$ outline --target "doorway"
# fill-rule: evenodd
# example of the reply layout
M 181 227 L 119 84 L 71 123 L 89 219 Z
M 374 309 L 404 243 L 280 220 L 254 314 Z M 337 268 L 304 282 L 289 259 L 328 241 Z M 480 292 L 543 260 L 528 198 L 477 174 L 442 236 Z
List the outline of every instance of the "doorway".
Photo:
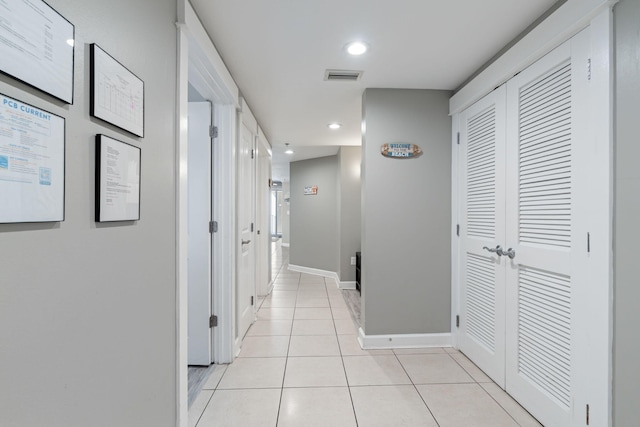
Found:
M 210 130 L 212 122 L 212 104 L 207 101 L 192 101 L 200 95 L 190 86 L 190 97 L 188 117 L 188 273 L 188 365 L 209 366 L 213 361 L 213 325 L 211 321 L 213 301 L 212 276 L 212 237 L 213 230 L 212 223 L 212 152 L 211 147 L 213 139 Z
M 272 181 L 270 200 L 271 198 L 270 226 L 272 242 L 282 238 L 282 215 L 284 199 L 283 195 L 282 182 L 280 181 Z

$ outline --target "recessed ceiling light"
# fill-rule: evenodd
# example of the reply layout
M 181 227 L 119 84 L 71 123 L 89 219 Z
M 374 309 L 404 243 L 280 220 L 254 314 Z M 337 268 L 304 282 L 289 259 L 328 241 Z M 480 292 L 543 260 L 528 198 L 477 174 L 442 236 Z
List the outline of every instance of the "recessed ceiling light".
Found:
M 348 44 L 346 47 L 347 52 L 352 55 L 361 55 L 365 53 L 368 49 L 368 46 L 363 42 L 356 41 Z
M 335 130 L 340 129 L 342 125 L 339 123 L 331 123 L 327 125 L 330 129 Z
M 285 154 L 289 154 L 290 155 L 294 154 L 293 150 L 289 149 L 285 151 Z

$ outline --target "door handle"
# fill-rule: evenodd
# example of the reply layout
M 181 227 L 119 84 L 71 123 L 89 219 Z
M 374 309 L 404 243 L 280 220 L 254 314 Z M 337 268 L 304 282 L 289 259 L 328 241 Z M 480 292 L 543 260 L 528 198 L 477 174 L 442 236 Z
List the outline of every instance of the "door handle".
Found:
M 508 256 L 511 260 L 512 259 L 516 256 L 515 251 L 513 248 L 509 248 L 505 251 L 501 250 L 500 253 L 501 251 L 500 255 Z
M 500 256 L 504 255 L 502 249 L 500 245 L 497 245 L 496 248 L 489 248 L 486 246 L 485 246 L 482 248 L 488 251 L 488 252 L 495 253 Z
M 250 240 L 242 240 L 241 243 L 243 245 L 248 244 L 252 241 Z

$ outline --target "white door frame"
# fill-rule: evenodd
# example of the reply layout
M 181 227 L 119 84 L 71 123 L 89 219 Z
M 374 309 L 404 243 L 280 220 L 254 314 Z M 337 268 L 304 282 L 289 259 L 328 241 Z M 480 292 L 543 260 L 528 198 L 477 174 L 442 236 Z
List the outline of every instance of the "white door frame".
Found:
M 257 296 L 263 296 L 269 294 L 271 290 L 272 281 L 271 270 L 271 249 L 270 210 L 271 189 L 269 185 L 271 176 L 271 147 L 264 134 L 260 128 L 258 130 L 258 141 L 256 149 L 256 166 L 257 170 L 256 177 L 256 227 L 260 235 L 256 237 L 257 243 L 257 277 L 256 281 L 257 287 Z
M 592 124 L 597 123 L 591 136 L 585 143 L 590 145 L 590 154 L 593 160 L 590 185 L 593 208 L 590 212 L 591 257 L 595 260 L 589 273 L 592 283 L 598 283 L 590 297 L 593 306 L 607 300 L 609 309 L 605 315 L 592 317 L 584 329 L 589 332 L 591 365 L 598 367 L 584 380 L 596 385 L 592 390 L 590 412 L 591 425 L 612 426 L 612 390 L 609 378 L 612 367 L 612 328 L 613 322 L 612 253 L 613 141 L 613 104 L 612 43 L 613 39 L 612 10 L 617 0 L 569 0 L 451 98 L 450 103 L 450 113 L 453 117 L 452 154 L 452 300 L 452 327 L 454 344 L 458 340 L 455 315 L 460 312 L 459 247 L 455 226 L 461 222 L 458 201 L 460 194 L 458 178 L 459 174 L 459 150 L 456 142 L 459 129 L 459 113 L 501 84 L 585 28 L 589 27 L 591 42 L 591 79 L 590 84 Z
M 176 189 L 176 395 L 176 426 L 184 427 L 188 426 L 187 313 L 187 187 L 188 183 L 186 170 L 188 155 L 188 83 L 192 84 L 203 96 L 214 104 L 214 126 L 218 127 L 219 132 L 213 147 L 214 162 L 213 166 L 213 219 L 218 222 L 218 230 L 213 237 L 213 313 L 218 316 L 218 326 L 213 333 L 214 359 L 215 363 L 229 363 L 233 361 L 233 332 L 235 269 L 235 172 L 236 111 L 239 107 L 238 89 L 188 0 L 177 0 L 177 43 L 178 49 L 176 107 L 175 185 Z

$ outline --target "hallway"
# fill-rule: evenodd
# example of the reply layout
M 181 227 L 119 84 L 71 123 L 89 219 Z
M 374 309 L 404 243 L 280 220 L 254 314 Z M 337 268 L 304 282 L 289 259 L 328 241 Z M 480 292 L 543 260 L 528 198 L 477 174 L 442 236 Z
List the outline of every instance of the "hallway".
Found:
M 189 425 L 194 427 L 235 426 L 333 426 L 438 426 L 442 427 L 477 426 L 540 426 L 537 422 L 462 354 L 450 348 L 382 350 L 362 350 L 357 341 L 357 328 L 343 296 L 333 280 L 288 270 L 288 247 L 274 251 L 274 291 L 261 302 L 256 321 L 246 335 L 240 355 L 233 364 L 216 366 L 189 412 Z

